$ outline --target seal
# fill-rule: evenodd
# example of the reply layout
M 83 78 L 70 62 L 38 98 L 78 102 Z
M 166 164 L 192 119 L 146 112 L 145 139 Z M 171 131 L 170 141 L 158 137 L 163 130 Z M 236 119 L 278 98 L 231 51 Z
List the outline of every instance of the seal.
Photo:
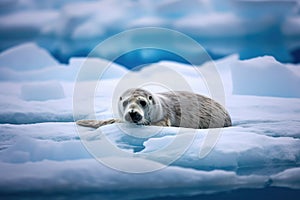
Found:
M 178 91 L 158 93 L 152 93 L 146 90 L 139 88 L 134 88 L 126 90 L 119 98 L 118 105 L 119 119 L 112 119 L 100 121 L 98 120 L 80 120 L 76 122 L 79 125 L 88 127 L 97 128 L 104 125 L 116 123 L 133 123 L 139 125 L 170 126 L 199 129 L 228 127 L 232 125 L 230 116 L 222 105 L 212 99 L 199 94 L 183 91 Z

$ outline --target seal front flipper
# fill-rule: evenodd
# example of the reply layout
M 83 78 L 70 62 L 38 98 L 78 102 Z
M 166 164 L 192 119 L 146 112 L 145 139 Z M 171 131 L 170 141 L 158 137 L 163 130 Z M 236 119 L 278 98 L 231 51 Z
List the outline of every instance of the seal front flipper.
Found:
M 116 123 L 120 123 L 123 122 L 119 119 L 111 119 L 107 120 L 80 120 L 76 121 L 76 124 L 81 126 L 94 128 L 98 128 L 105 125 Z
M 166 126 L 170 127 L 171 126 L 171 122 L 169 118 L 165 118 L 167 119 L 164 119 L 160 121 L 152 123 L 151 124 L 151 125 L 158 126 Z

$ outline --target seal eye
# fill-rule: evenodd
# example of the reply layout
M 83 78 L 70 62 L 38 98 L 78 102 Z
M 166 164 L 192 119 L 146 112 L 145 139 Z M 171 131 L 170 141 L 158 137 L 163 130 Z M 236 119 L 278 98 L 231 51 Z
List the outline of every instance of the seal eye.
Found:
M 147 97 L 150 99 L 148 100 L 152 100 L 152 96 Z
M 145 102 L 147 101 L 141 100 L 139 102 L 142 107 L 145 107 L 147 103 Z
M 124 101 L 122 105 L 124 106 L 122 107 L 126 107 L 128 105 L 128 101 Z
M 120 102 L 122 99 L 122 97 L 120 97 Z

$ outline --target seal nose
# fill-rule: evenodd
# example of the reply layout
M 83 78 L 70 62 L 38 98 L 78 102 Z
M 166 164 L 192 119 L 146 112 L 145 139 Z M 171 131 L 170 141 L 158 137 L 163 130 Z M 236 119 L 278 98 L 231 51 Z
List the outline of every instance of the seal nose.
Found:
M 139 122 L 142 118 L 142 116 L 137 112 L 132 110 L 132 111 L 129 112 L 130 117 L 134 123 L 135 123 Z

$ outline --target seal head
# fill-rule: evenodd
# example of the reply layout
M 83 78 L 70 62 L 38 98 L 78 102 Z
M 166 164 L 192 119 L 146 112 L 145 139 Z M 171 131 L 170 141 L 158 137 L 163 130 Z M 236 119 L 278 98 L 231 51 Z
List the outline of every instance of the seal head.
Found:
M 142 89 L 134 88 L 135 89 L 130 89 L 126 91 L 120 96 L 118 106 L 119 115 L 122 117 L 125 122 L 134 123 L 140 125 L 150 125 L 152 120 L 151 114 L 154 112 L 153 107 L 155 107 L 155 101 L 152 94 L 148 91 Z

